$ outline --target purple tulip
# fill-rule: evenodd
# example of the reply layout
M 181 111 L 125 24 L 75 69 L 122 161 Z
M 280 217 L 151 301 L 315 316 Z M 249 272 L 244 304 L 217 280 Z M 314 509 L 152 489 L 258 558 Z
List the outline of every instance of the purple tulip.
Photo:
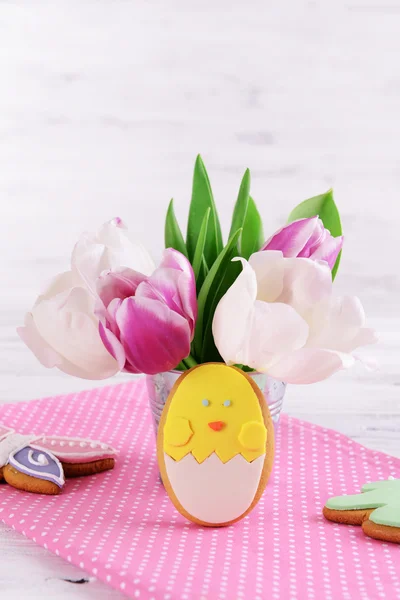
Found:
M 111 355 L 118 361 L 120 368 L 132 373 L 154 374 L 174 368 L 190 353 L 190 345 L 193 338 L 197 313 L 196 285 L 193 270 L 188 260 L 179 252 L 171 248 L 165 250 L 161 264 L 150 276 L 125 268 L 104 272 L 97 280 L 97 292 L 102 304 L 98 310 L 100 321 L 100 335 L 105 346 Z
M 260 250 L 278 250 L 282 251 L 284 257 L 303 257 L 327 262 L 331 270 L 335 264 L 338 255 L 343 245 L 343 236 L 333 237 L 329 231 L 324 226 L 322 220 L 316 215 L 315 217 L 301 219 L 293 222 L 285 226 L 276 232 L 264 245 Z

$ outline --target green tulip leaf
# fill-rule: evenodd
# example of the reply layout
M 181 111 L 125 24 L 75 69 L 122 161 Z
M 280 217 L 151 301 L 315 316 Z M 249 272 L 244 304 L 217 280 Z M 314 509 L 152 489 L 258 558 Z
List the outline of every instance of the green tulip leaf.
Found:
M 204 216 L 201 226 L 196 246 L 194 257 L 192 263 L 194 273 L 198 289 L 200 289 L 202 282 L 202 280 L 200 284 L 199 280 L 203 272 L 203 265 L 204 255 L 203 255 L 207 233 L 209 220 L 211 210 L 212 209 L 208 208 Z
M 240 274 L 242 270 L 242 265 L 240 261 L 231 261 L 227 266 L 215 294 L 208 314 L 207 323 L 204 329 L 203 341 L 201 358 L 201 362 L 224 362 L 215 344 L 212 329 L 213 320 L 215 311 L 219 302 Z
M 294 208 L 288 219 L 288 224 L 299 219 L 312 217 L 318 215 L 322 221 L 326 229 L 328 229 L 333 237 L 337 237 L 342 235 L 342 230 L 341 221 L 338 209 L 333 198 L 333 190 L 329 189 L 326 193 L 316 196 L 304 201 Z M 332 279 L 335 279 L 339 267 L 341 256 L 341 251 L 338 256 L 332 272 Z
M 202 352 L 204 333 L 204 328 L 207 324 L 211 307 L 227 268 L 233 257 L 237 255 L 237 242 L 241 234 L 241 228 L 230 238 L 228 243 L 219 255 L 211 267 L 206 277 L 198 295 L 198 315 L 193 345 L 195 357 L 200 359 Z
M 202 267 L 204 275 L 204 278 L 208 275 L 209 269 L 205 260 L 204 256 L 203 254 L 202 261 Z
M 199 292 L 207 275 L 208 275 L 209 269 L 205 260 L 204 255 L 202 257 L 202 263 L 200 269 L 200 270 L 196 284 L 197 293 Z
M 255 252 L 259 251 L 265 241 L 262 220 L 256 205 L 252 197 L 249 197 L 248 207 L 241 237 L 241 256 L 247 259 Z
M 229 238 L 240 228 L 243 229 L 246 216 L 248 210 L 250 186 L 250 173 L 249 169 L 247 169 L 242 179 L 239 191 L 237 200 L 234 208 Z M 241 252 L 241 241 L 239 238 L 238 243 L 239 254 Z
M 175 214 L 173 204 L 173 199 L 171 199 L 167 212 L 166 216 L 165 227 L 165 248 L 173 248 L 188 257 L 187 249 L 178 223 Z
M 206 211 L 210 209 L 209 221 L 204 249 L 204 254 L 207 265 L 211 266 L 220 254 L 223 248 L 222 235 L 218 216 L 207 172 L 203 162 L 199 154 L 196 160 L 194 171 L 193 180 L 192 197 L 189 212 L 186 244 L 190 261 L 193 261 L 201 228 Z

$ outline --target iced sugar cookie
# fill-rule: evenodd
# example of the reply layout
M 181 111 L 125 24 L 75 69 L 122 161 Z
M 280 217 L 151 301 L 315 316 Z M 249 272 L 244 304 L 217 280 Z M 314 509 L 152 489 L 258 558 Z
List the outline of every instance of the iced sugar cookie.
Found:
M 8 463 L 11 453 L 16 449 L 22 446 L 27 444 L 31 441 L 33 436 L 17 434 L 14 430 L 7 428 L 0 424 L 0 481 L 4 480 L 4 466 Z
M 161 417 L 157 439 L 158 461 L 162 479 L 168 495 L 180 513 L 193 522 L 208 526 L 221 526 L 228 525 L 242 518 L 254 508 L 263 493 L 272 468 L 274 451 L 274 435 L 273 424 L 264 398 L 260 390 L 251 378 L 241 370 L 221 363 L 210 363 L 197 366 L 184 373 L 177 381 L 168 398 Z
M 62 465 L 54 455 L 38 447 L 32 446 L 25 446 L 22 448 L 18 449 L 11 453 L 8 463 L 3 469 L 4 477 L 7 483 L 14 487 L 27 492 L 46 494 L 58 494 L 65 483 Z
M 328 500 L 323 510 L 324 516 L 330 521 L 352 525 L 361 525 L 364 532 L 367 536 L 380 540 L 396 543 L 400 543 L 400 479 L 391 479 L 367 484 L 362 487 L 362 493 L 353 495 L 335 497 Z
M 0 423 L 0 441 L 11 434 L 14 433 L 14 430 L 5 426 Z
M 72 477 L 95 474 L 113 468 L 117 452 L 109 445 L 96 440 L 56 436 L 22 435 L 0 424 L 0 476 L 5 479 L 7 483 L 14 487 L 28 492 L 48 494 L 58 494 L 64 485 L 66 477 Z
M 107 444 L 97 441 L 89 439 L 75 438 L 59 436 L 43 436 L 34 440 L 40 447 L 50 451 L 61 461 L 66 478 L 96 474 L 114 467 L 116 454 L 116 450 Z
M 13 432 L 13 430 L 4 426 L 0 423 L 0 444 L 3 439 L 4 439 Z M 3 474 L 3 467 L 5 463 L 1 463 L 1 449 L 0 451 L 0 482 L 4 479 Z

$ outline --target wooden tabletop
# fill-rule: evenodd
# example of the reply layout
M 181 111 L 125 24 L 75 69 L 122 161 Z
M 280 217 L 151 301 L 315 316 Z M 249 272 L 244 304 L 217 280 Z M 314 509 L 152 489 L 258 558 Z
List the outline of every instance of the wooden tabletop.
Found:
M 400 7 L 394 2 L 352 0 L 323 3 L 290 0 L 268 5 L 264 1 L 191 3 L 180 1 L 124 2 L 41 2 L 13 1 L 0 3 L 1 68 L 3 84 L 0 96 L 0 275 L 0 402 L 16 402 L 98 385 L 42 368 L 14 333 L 47 278 L 68 268 L 70 251 L 79 234 L 119 215 L 157 258 L 162 251 L 163 223 L 167 203 L 173 195 L 180 220 L 186 219 L 194 158 L 200 151 L 208 168 L 225 233 L 244 169 L 251 168 L 253 193 L 264 218 L 267 235 L 283 223 L 295 203 L 333 187 L 342 215 L 346 240 L 341 269 L 335 284 L 338 294 L 357 294 L 364 304 L 370 325 L 379 330 L 381 343 L 363 353 L 378 360 L 379 370 L 370 372 L 360 366 L 315 386 L 289 386 L 284 408 L 288 413 L 339 430 L 367 446 L 400 456 L 400 273 L 399 267 L 400 187 L 400 81 L 398 67 L 400 56 Z M 0 526 L 0 590 L 3 599 L 120 599 L 119 594 L 6 528 Z

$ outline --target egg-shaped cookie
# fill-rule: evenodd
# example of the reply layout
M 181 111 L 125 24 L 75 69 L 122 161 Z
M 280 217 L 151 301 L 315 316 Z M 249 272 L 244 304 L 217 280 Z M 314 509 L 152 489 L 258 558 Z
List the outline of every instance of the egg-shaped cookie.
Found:
M 170 392 L 161 417 L 157 440 L 157 449 L 159 468 L 166 491 L 178 511 L 188 519 L 198 524 L 208 526 L 225 526 L 240 520 L 254 508 L 266 487 L 272 468 L 274 452 L 274 430 L 268 407 L 261 391 L 251 377 L 239 369 L 220 363 L 207 363 L 195 367 L 183 373 Z

